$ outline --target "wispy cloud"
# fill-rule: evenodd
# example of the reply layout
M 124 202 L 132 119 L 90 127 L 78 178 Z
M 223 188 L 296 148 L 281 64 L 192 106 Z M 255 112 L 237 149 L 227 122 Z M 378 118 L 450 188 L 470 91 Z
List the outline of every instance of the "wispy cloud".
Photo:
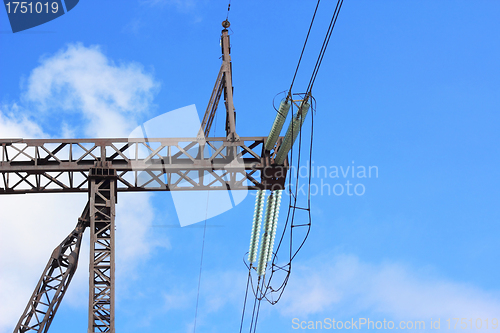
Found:
M 425 321 L 429 330 L 430 319 L 436 320 L 440 318 L 443 326 L 447 318 L 490 318 L 497 318 L 500 311 L 500 290 L 486 290 L 474 285 L 441 276 L 437 269 L 426 267 L 415 267 L 395 262 L 371 263 L 365 262 L 355 255 L 334 255 L 330 254 L 315 257 L 307 261 L 295 264 L 282 300 L 272 308 L 264 301 L 261 307 L 261 325 L 266 326 L 265 321 L 278 315 L 286 321 L 296 318 L 303 320 L 321 320 L 334 317 L 338 320 L 348 320 L 368 316 L 373 320 L 392 320 L 397 323 L 401 321 L 420 320 Z M 211 321 L 215 314 L 236 315 L 241 310 L 245 272 L 235 270 L 223 272 L 208 271 L 204 273 L 203 294 L 199 315 L 199 324 L 207 327 L 219 324 Z M 282 281 L 277 281 L 272 287 L 278 287 Z
M 45 134 L 40 126 L 33 121 L 29 119 L 27 115 L 22 113 L 22 110 L 17 103 L 14 103 L 10 105 L 3 104 L 5 105 L 0 106 L 0 137 L 7 138 L 20 138 L 24 137 L 29 138 L 35 138 L 48 137 L 48 134 Z
M 11 332 L 22 313 L 54 248 L 66 237 L 75 226 L 87 199 L 85 195 L 69 195 L 46 194 L 40 195 L 2 196 L 0 202 L 0 210 L 2 217 L 0 237 L 0 287 L 0 299 L 4 300 L 0 304 L 0 332 Z M 72 286 L 81 289 L 85 287 L 74 280 Z M 82 249 L 82 257 L 88 256 L 88 250 Z M 84 266 L 80 266 L 80 272 L 86 270 Z
M 94 136 L 127 136 L 130 129 L 136 127 L 139 115 L 147 113 L 152 106 L 152 98 L 158 86 L 151 73 L 146 73 L 140 64 L 124 63 L 117 65 L 103 53 L 98 46 L 86 47 L 81 44 L 73 44 L 64 48 L 54 55 L 45 57 L 29 77 L 21 100 L 0 107 L 0 137 L 29 138 L 56 137 L 77 135 Z M 2 221 L 0 228 L 0 299 L 9 301 L 0 302 L 0 332 L 11 332 L 24 309 L 52 251 L 74 228 L 87 200 L 87 194 L 39 194 L 41 195 L 2 196 L 0 203 Z M 150 233 L 154 216 L 149 194 L 137 193 L 132 195 L 119 195 L 116 213 L 117 275 L 117 279 L 122 282 L 120 288 L 126 288 L 128 281 L 138 274 L 140 264 L 146 261 L 155 247 L 169 247 L 168 240 L 154 241 Z M 88 305 L 88 235 L 82 245 L 79 267 L 65 298 L 65 304 L 83 308 Z M 46 126 L 56 122 L 56 127 Z
M 125 137 L 137 124 L 138 118 L 151 109 L 153 97 L 159 86 L 151 74 L 147 73 L 139 63 L 122 63 L 118 65 L 104 54 L 99 46 L 86 47 L 79 43 L 69 45 L 54 55 L 43 59 L 40 65 L 32 71 L 27 81 L 27 88 L 23 99 L 42 113 L 45 122 L 54 122 L 62 126 L 68 126 L 61 122 L 61 112 L 70 117 L 81 117 L 83 121 L 83 128 L 77 128 L 77 134 L 89 137 Z
M 400 320 L 464 317 L 471 318 L 495 318 L 500 312 L 500 292 L 484 290 L 471 284 L 440 277 L 428 270 L 423 270 L 396 263 L 371 264 L 361 261 L 358 257 L 351 255 L 343 255 L 317 258 L 305 264 L 296 265 L 280 311 L 285 316 L 305 317 L 324 314 L 341 313 L 346 316 L 353 317 L 362 313 L 371 313 Z

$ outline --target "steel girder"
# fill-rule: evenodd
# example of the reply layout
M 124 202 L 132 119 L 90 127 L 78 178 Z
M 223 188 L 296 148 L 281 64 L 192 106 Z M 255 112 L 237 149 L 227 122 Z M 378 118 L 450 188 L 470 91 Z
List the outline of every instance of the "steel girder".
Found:
M 91 231 L 90 240 L 91 244 L 90 249 L 89 303 L 89 320 L 88 333 L 101 332 L 115 332 L 114 320 L 115 304 L 115 259 L 115 240 L 114 236 L 115 232 L 116 175 L 116 170 L 108 168 L 111 163 L 101 163 L 99 166 L 90 170 L 89 182 L 90 190 L 89 194 L 90 210 L 90 227 Z
M 215 85 L 213 90 L 203 119 L 201 124 L 200 135 L 203 134 L 203 137 L 209 137 L 210 131 L 218 106 L 219 101 L 222 94 L 223 88 L 225 84 L 224 79 L 224 62 L 221 66 L 219 73 L 217 77 Z
M 284 185 L 287 169 L 287 160 L 284 166 L 275 166 L 273 154 L 269 155 L 263 149 L 266 137 L 241 137 L 239 141 L 231 142 L 224 138 L 201 140 L 194 138 L 109 139 L 0 139 L 0 194 L 64 192 L 88 192 L 89 169 L 99 162 L 107 162 L 116 172 L 117 191 L 160 191 L 270 189 L 277 184 Z
M 226 111 L 226 129 L 227 139 L 231 141 L 238 141 L 239 137 L 236 133 L 236 128 L 235 110 L 233 102 L 232 68 L 231 58 L 230 53 L 230 38 L 227 29 L 223 29 L 221 38 L 222 56 L 223 61 L 221 69 L 222 69 L 223 75 L 224 99 Z
M 77 266 L 82 236 L 85 229 L 89 224 L 89 204 L 87 204 L 75 228 L 63 241 L 60 245 L 55 248 L 47 265 L 44 270 L 40 279 L 29 301 L 27 306 L 16 327 L 13 333 L 36 332 L 47 332 L 66 291 L 76 270 Z

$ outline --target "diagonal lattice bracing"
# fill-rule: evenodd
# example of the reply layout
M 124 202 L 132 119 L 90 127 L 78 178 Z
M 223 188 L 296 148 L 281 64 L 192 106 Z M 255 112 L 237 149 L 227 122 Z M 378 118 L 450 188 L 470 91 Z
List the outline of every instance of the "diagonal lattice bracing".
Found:
M 36 332 L 47 332 L 66 291 L 76 270 L 81 242 L 82 236 L 85 229 L 89 223 L 89 207 L 88 203 L 80 218 L 76 227 L 65 239 L 59 246 L 55 248 L 43 273 L 29 301 L 27 306 L 16 327 L 13 333 Z
M 88 192 L 89 170 L 97 163 L 109 163 L 116 172 L 117 191 L 175 191 L 198 190 L 225 190 L 229 187 L 234 190 L 243 189 L 261 189 L 284 183 L 286 171 L 282 170 L 276 175 L 271 173 L 279 170 L 270 169 L 273 164 L 274 155 L 265 154 L 263 148 L 266 139 L 261 137 L 240 137 L 240 141 L 230 142 L 225 138 L 213 138 L 202 140 L 185 138 L 135 139 L 32 139 L 28 140 L 0 139 L 0 194 L 31 193 Z M 226 179 L 244 179 L 245 181 L 230 185 Z M 219 177 L 224 172 L 228 172 L 228 177 Z
M 98 167 L 92 168 L 89 172 L 89 186 L 90 224 L 91 233 L 90 264 L 89 317 L 89 333 L 100 332 L 114 332 L 114 274 L 115 270 L 114 255 L 114 234 L 115 226 L 114 222 L 116 197 L 116 170 L 109 168 L 112 163 L 100 163 Z

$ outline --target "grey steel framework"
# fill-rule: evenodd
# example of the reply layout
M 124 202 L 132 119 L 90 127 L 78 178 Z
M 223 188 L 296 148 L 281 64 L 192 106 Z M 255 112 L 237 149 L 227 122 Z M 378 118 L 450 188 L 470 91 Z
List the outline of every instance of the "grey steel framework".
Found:
M 221 40 L 222 58 L 222 64 L 213 90 L 201 125 L 201 129 L 200 133 L 204 133 L 205 137 L 208 137 L 210 130 L 222 92 L 224 90 L 224 96 L 226 112 L 226 129 L 227 139 L 230 141 L 235 141 L 239 140 L 235 127 L 235 111 L 233 101 L 232 70 L 232 65 L 230 53 L 230 40 L 227 28 L 231 25 L 226 19 L 222 24 L 225 29 L 222 30 Z
M 115 332 L 114 327 L 114 305 L 115 281 L 114 277 L 115 273 L 114 235 L 115 229 L 116 177 L 114 169 L 109 168 L 109 164 L 99 163 L 99 166 L 90 170 L 90 187 L 89 192 L 90 214 L 90 228 L 91 232 L 90 239 L 91 244 L 90 255 L 90 274 L 89 281 L 90 285 L 89 306 L 89 332 Z
M 89 224 L 89 204 L 87 204 L 75 228 L 63 241 L 60 245 L 55 248 L 29 301 L 27 306 L 14 331 L 15 333 L 26 332 L 47 332 L 57 310 L 76 270 L 77 266 L 82 236 L 85 229 Z
M 97 162 L 106 162 L 117 171 L 117 191 L 217 190 L 269 188 L 284 178 L 286 167 L 273 166 L 275 156 L 266 154 L 264 150 L 265 137 L 241 137 L 239 141 L 231 142 L 224 138 L 197 139 L 181 138 L 113 139 L 0 139 L 1 150 L 0 155 L 0 194 L 62 192 L 87 192 L 89 171 Z
M 14 332 L 47 332 L 53 318 L 76 269 L 82 235 L 86 227 L 90 226 L 91 234 L 89 277 L 89 314 L 88 333 L 103 332 L 115 332 L 114 317 L 115 304 L 114 299 L 115 268 L 114 253 L 115 206 L 118 192 L 137 191 L 187 191 L 198 190 L 283 189 L 288 167 L 288 161 L 278 167 L 274 162 L 275 154 L 284 138 L 279 139 L 274 150 L 270 152 L 265 150 L 266 137 L 239 137 L 236 133 L 229 37 L 228 32 L 229 22 L 224 20 L 221 39 L 222 47 L 222 64 L 197 138 L 99 139 L 0 139 L 0 194 L 89 192 L 89 201 L 75 229 L 55 250 Z M 226 137 L 208 138 L 210 130 L 219 101 L 224 96 L 226 115 Z

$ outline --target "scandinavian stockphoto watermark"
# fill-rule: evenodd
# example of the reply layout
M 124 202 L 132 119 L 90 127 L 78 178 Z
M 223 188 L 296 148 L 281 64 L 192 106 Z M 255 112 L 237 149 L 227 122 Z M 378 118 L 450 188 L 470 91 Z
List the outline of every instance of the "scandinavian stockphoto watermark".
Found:
M 350 164 L 344 165 L 317 165 L 314 161 L 307 161 L 302 165 L 297 168 L 293 165 L 289 167 L 288 174 L 290 178 L 289 187 L 291 191 L 295 191 L 295 185 L 298 181 L 297 190 L 297 194 L 307 196 L 308 190 L 311 196 L 363 196 L 366 192 L 366 182 L 371 179 L 378 179 L 379 175 L 379 168 L 375 165 L 366 166 L 357 164 L 352 160 Z M 263 173 L 270 172 L 274 172 L 273 168 L 264 168 Z M 311 183 L 307 182 L 310 177 Z
M 129 134 L 126 154 L 137 177 L 126 181 L 137 182 L 136 186 L 146 187 L 152 190 L 170 190 L 178 218 L 181 226 L 187 226 L 219 215 L 231 209 L 242 202 L 250 192 L 253 196 L 256 191 L 248 191 L 248 181 L 245 177 L 248 171 L 241 156 L 230 160 L 217 158 L 220 156 L 228 156 L 226 145 L 222 141 L 206 139 L 200 129 L 201 123 L 195 104 L 164 113 L 139 125 Z M 319 195 L 338 196 L 363 196 L 366 192 L 366 181 L 379 177 L 378 166 L 357 165 L 354 161 L 348 165 L 330 166 L 318 165 L 313 162 L 306 161 L 299 167 L 292 165 L 287 169 L 265 168 L 260 171 L 262 178 L 280 177 L 276 172 L 286 172 L 282 177 L 289 177 L 288 189 L 292 190 L 296 182 L 298 195 L 307 197 L 308 193 L 313 196 Z M 205 166 L 203 170 L 195 167 L 201 163 L 201 156 Z M 212 184 L 224 184 L 215 190 Z M 275 184 L 280 187 L 271 189 L 282 189 L 280 184 Z M 242 148 L 238 147 L 240 153 Z M 212 164 L 207 166 L 207 162 Z

